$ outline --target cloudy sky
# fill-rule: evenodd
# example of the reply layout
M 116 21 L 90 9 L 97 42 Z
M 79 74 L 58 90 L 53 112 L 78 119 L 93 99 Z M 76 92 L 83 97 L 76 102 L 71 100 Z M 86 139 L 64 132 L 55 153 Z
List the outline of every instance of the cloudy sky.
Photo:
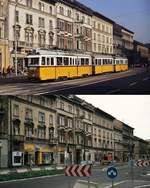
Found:
M 145 43 L 149 42 L 150 43 L 150 17 L 150 0 L 78 0 L 82 3 L 83 3 L 96 10 L 120 24 L 135 32 L 135 39 Z
M 139 137 L 143 138 L 144 139 L 150 139 L 150 96 L 142 95 L 79 95 L 77 96 L 83 99 L 97 107 L 98 107 L 108 113 L 109 113 L 118 119 L 126 123 L 130 126 L 134 128 L 135 128 L 134 134 Z

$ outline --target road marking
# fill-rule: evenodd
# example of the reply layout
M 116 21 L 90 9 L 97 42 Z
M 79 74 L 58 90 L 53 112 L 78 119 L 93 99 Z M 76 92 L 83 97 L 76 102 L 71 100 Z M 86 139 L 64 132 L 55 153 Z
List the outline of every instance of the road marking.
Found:
M 149 185 L 142 185 L 134 187 L 135 188 L 139 188 L 150 187 L 150 183 Z
M 146 81 L 150 79 L 147 77 L 142 79 L 144 80 L 142 81 Z
M 114 183 L 115 186 L 118 185 L 122 184 L 128 181 L 122 181 L 120 182 Z M 112 188 L 112 185 L 108 185 L 110 186 L 106 186 L 105 188 Z
M 110 91 L 106 94 L 111 94 L 116 93 L 120 91 L 120 89 L 116 89 L 111 91 Z
M 8 183 L 15 182 L 23 181 L 32 180 L 39 179 L 50 178 L 55 177 L 64 176 L 64 174 L 57 174 L 59 175 L 54 175 L 44 176 L 31 178 L 19 179 L 15 180 L 5 181 L 0 182 L 0 184 Z
M 129 86 L 133 86 L 137 84 L 137 82 L 132 82 L 134 83 L 130 83 Z

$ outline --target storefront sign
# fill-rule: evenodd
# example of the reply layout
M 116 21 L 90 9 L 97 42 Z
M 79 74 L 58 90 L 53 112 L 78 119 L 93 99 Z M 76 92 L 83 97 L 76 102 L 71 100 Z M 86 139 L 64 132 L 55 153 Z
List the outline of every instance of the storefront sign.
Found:
M 12 165 L 15 166 L 22 166 L 23 162 L 23 152 L 17 151 L 16 151 L 12 153 Z

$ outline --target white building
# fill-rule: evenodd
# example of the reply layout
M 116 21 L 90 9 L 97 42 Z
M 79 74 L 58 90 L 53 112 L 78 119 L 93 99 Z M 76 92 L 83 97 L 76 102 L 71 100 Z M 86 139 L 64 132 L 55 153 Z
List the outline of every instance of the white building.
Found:
M 56 14 L 55 5 L 54 1 L 42 0 L 21 0 L 16 4 L 16 0 L 11 0 L 9 3 L 9 22 L 8 20 L 9 26 L 9 45 L 11 53 L 11 57 L 14 58 L 14 53 L 13 48 L 14 50 L 15 32 L 15 22 L 16 24 L 16 28 L 17 50 L 17 55 L 19 60 L 22 61 L 22 58 L 24 58 L 28 52 L 29 52 L 34 48 L 40 47 L 45 48 L 50 48 L 56 45 Z
M 92 51 L 93 53 L 104 54 L 113 54 L 113 21 L 97 12 L 95 12 L 93 13 L 92 22 L 93 22 L 92 29 Z

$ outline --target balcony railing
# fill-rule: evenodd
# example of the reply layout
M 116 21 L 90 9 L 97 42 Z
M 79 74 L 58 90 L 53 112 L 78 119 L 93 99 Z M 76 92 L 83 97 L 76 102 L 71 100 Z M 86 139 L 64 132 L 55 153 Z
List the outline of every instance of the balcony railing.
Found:
M 25 140 L 23 135 L 13 135 L 13 140 L 17 142 L 24 142 L 24 140 Z

